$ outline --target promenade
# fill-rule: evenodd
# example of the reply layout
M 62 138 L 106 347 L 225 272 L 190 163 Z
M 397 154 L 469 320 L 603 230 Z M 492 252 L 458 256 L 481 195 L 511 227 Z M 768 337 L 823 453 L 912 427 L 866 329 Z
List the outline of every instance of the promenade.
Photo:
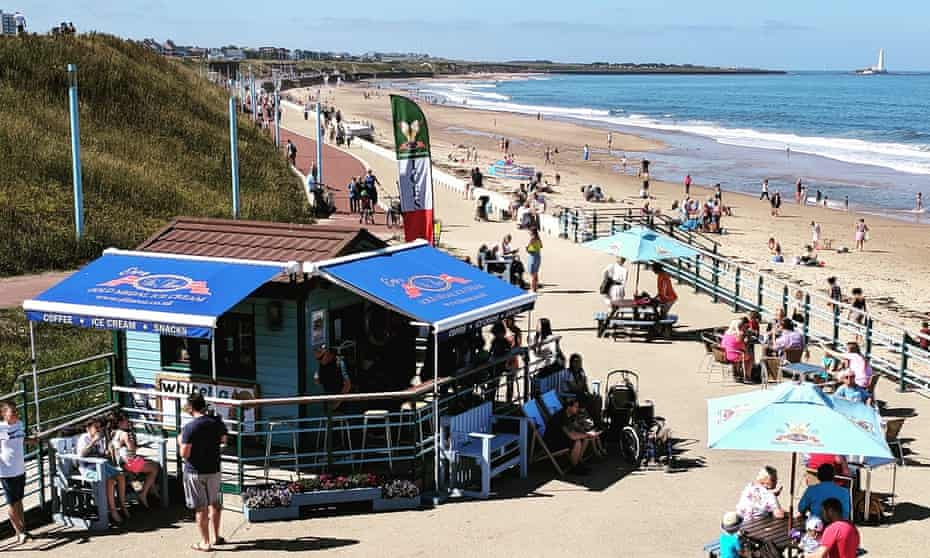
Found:
M 293 522 L 250 524 L 243 520 L 239 498 L 226 497 L 223 533 L 230 543 L 214 554 L 253 557 L 324 550 L 334 556 L 558 557 L 566 555 L 640 557 L 702 556 L 701 545 L 717 537 L 721 513 L 734 508 L 739 492 L 763 464 L 775 465 L 787 485 L 790 460 L 789 455 L 706 450 L 706 399 L 754 388 L 710 383 L 696 370 L 705 350 L 688 335 L 694 329 L 724 325 L 734 316 L 728 308 L 678 286 L 680 298 L 675 310 L 682 318 L 674 340 L 649 343 L 604 340 L 595 337 L 592 314 L 604 307 L 597 290 L 601 271 L 612 258 L 564 240 L 544 236 L 540 297 L 531 319 L 549 317 L 567 353 L 581 352 L 590 379 L 602 380 L 611 369 L 628 368 L 641 374 L 640 397 L 655 400 L 657 413 L 667 418 L 681 449 L 679 472 L 630 472 L 613 458 L 594 465 L 591 476 L 558 478 L 546 462 L 535 465 L 525 481 L 513 475 L 497 479 L 492 486 L 497 493 L 490 501 L 454 501 L 431 510 L 382 514 L 320 515 Z M 930 479 L 930 429 L 920 416 L 930 412 L 930 402 L 912 394 L 897 394 L 889 383 L 879 384 L 879 395 L 893 412 L 918 414 L 903 426 L 911 465 L 897 471 L 898 510 L 889 527 L 862 527 L 863 546 L 873 556 L 921 555 L 930 509 L 930 493 L 925 489 Z M 45 548 L 70 558 L 95 558 L 143 551 L 150 556 L 201 556 L 188 548 L 196 538 L 194 524 L 178 520 L 180 513 L 144 517 L 141 509 L 119 533 L 77 538 L 54 527 L 39 530 L 37 540 L 22 547 L 21 554 Z M 524 247 L 528 236 L 510 223 L 476 223 L 473 219 L 473 202 L 438 187 L 435 191 L 437 215 L 444 221 L 443 244 L 456 253 L 474 256 L 480 244 L 497 242 L 507 232 L 513 233 L 515 246 Z M 384 180 L 391 175 L 393 162 L 353 149 Z M 881 492 L 890 487 L 890 470 L 875 474 L 875 488 Z M 655 287 L 650 272 L 642 275 L 643 288 Z M 300 127 L 285 118 L 285 124 L 300 132 Z

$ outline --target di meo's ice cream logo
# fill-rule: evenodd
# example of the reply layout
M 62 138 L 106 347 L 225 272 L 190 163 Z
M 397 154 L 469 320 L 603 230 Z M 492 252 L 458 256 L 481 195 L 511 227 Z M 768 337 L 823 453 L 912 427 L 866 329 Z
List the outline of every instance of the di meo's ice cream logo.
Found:
M 466 285 L 472 281 L 463 278 L 445 274 L 439 275 L 417 275 L 404 279 L 381 278 L 382 283 L 390 287 L 399 287 L 403 289 L 407 297 L 411 299 L 416 299 L 420 297 L 425 293 L 443 293 L 451 290 L 455 284 Z
M 186 292 L 195 295 L 211 295 L 206 281 L 193 279 L 186 276 L 174 274 L 153 274 L 137 268 L 130 268 L 120 273 L 120 277 L 98 284 L 99 287 L 111 287 L 130 286 L 140 291 L 156 294 L 166 294 Z

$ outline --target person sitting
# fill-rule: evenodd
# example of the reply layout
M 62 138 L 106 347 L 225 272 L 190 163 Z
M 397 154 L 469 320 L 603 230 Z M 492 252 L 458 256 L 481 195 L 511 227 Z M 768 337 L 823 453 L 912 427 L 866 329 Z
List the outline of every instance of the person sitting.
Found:
M 625 297 L 625 285 L 627 281 L 628 272 L 625 266 L 626 260 L 624 257 L 620 256 L 603 271 L 600 290 L 611 310 L 609 318 L 613 317 L 619 312 L 622 303 Z
M 557 340 L 553 339 L 554 336 L 550 320 L 547 318 L 540 318 L 530 346 L 531 350 L 533 354 L 531 362 L 542 359 L 546 360 L 548 364 L 552 364 L 557 363 L 561 365 L 565 362 L 564 356 Z
M 112 436 L 110 444 L 118 463 L 123 470 L 143 478 L 142 488 L 138 495 L 139 502 L 145 507 L 149 508 L 148 497 L 152 491 L 160 470 L 160 466 L 157 462 L 135 455 L 138 447 L 135 434 L 127 417 L 122 413 L 117 413 L 112 420 Z
M 118 524 L 122 523 L 124 517 L 129 518 L 129 513 L 127 508 L 125 476 L 107 460 L 102 465 L 103 479 L 96 478 L 96 470 L 95 465 L 81 461 L 80 468 L 83 477 L 106 482 L 107 501 L 110 517 L 113 523 Z M 85 425 L 85 433 L 81 434 L 77 443 L 77 454 L 83 458 L 97 458 L 108 459 L 107 447 L 103 425 L 101 419 L 90 419 Z M 121 506 L 117 508 L 114 492 L 118 493 Z M 118 512 L 122 510 L 122 516 Z
M 748 325 L 748 321 L 745 322 L 740 319 L 734 319 L 729 325 L 728 329 L 722 337 L 720 344 L 726 355 L 727 361 L 735 365 L 738 375 L 744 380 L 751 378 L 751 374 L 753 362 L 753 358 L 747 347 L 745 336 L 745 330 Z
M 724 514 L 721 523 L 721 533 L 719 539 L 719 550 L 717 556 L 720 558 L 740 558 L 748 555 L 748 548 L 744 550 L 739 534 L 740 529 L 743 523 L 743 517 L 737 513 L 732 511 Z
M 847 351 L 844 353 L 838 353 L 824 348 L 825 353 L 838 358 L 843 364 L 842 370 L 848 370 L 854 373 L 856 385 L 868 390 L 870 386 L 871 379 L 873 372 L 871 367 L 865 356 L 861 354 L 860 345 L 856 342 L 847 342 Z
M 842 505 L 836 498 L 829 498 L 823 502 L 821 515 L 827 525 L 821 538 L 821 546 L 815 551 L 807 555 L 807 558 L 857 558 L 860 542 L 860 535 L 856 527 L 842 515 Z
M 767 465 L 758 472 L 754 481 L 745 487 L 741 493 L 736 510 L 743 518 L 754 519 L 772 515 L 777 518 L 782 518 L 785 514 L 779 503 L 776 490 L 777 482 L 777 470 Z
M 592 431 L 580 432 L 573 428 L 572 422 L 581 409 L 578 400 L 574 398 L 570 398 L 565 401 L 564 406 L 549 419 L 544 437 L 546 445 L 550 451 L 554 452 L 564 449 L 570 449 L 570 461 L 573 473 L 583 475 L 588 473 L 589 469 L 580 463 L 588 445 L 599 443 L 599 433 Z
M 850 477 L 850 471 L 848 463 L 845 457 L 840 455 L 823 453 L 812 453 L 807 456 L 806 467 L 808 474 L 815 474 L 822 464 L 829 464 L 833 467 L 834 475 L 834 483 L 842 487 L 848 487 L 848 482 L 846 479 L 837 477 Z
M 672 284 L 671 278 L 660 263 L 657 262 L 653 264 L 653 271 L 656 275 L 657 285 L 657 291 L 656 298 L 659 303 L 659 312 L 656 318 L 665 318 L 668 314 L 670 308 L 674 305 L 678 298 Z
M 795 331 L 795 325 L 793 320 L 786 318 L 781 321 L 781 333 L 774 341 L 773 348 L 778 355 L 783 355 L 788 350 L 804 350 L 804 336 L 799 332 Z
M 508 233 L 504 235 L 500 243 L 496 247 L 496 258 L 506 258 L 511 257 L 518 251 L 512 245 L 512 235 Z
M 602 415 L 602 400 L 600 396 L 594 394 L 590 391 L 589 382 L 583 367 L 582 355 L 575 353 L 569 357 L 567 370 L 568 374 L 559 388 L 560 394 L 567 394 L 577 399 L 587 414 L 598 428 L 603 428 Z
M 843 384 L 837 388 L 834 393 L 834 397 L 844 399 L 855 402 L 863 403 L 869 406 L 872 402 L 872 395 L 865 389 L 855 383 L 855 376 L 853 372 L 849 370 L 844 370 L 838 375 Z
M 824 501 L 830 498 L 835 498 L 842 503 L 842 518 L 849 518 L 851 504 L 848 490 L 834 483 L 834 466 L 828 462 L 818 466 L 816 477 L 818 482 L 807 487 L 798 505 L 798 513 L 799 517 L 806 513 L 817 515 Z
M 784 257 L 780 245 L 776 247 L 771 259 L 772 263 L 781 264 L 779 263 L 784 263 Z
M 799 262 L 801 265 L 812 266 L 819 266 L 820 264 L 816 253 L 812 245 L 805 245 L 805 254 L 801 256 Z
M 817 515 L 812 515 L 805 521 L 805 533 L 802 537 L 799 543 L 800 550 L 806 555 L 816 551 L 821 545 L 821 541 L 824 527 L 822 519 Z

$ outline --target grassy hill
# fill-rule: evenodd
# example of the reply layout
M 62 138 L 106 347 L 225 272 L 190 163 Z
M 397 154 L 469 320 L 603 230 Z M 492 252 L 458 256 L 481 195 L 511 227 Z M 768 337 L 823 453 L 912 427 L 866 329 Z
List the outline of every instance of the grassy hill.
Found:
M 190 68 L 151 53 L 142 47 L 111 36 L 89 35 L 73 37 L 32 36 L 0 39 L 0 236 L 0 276 L 52 269 L 68 269 L 99 255 L 104 247 L 133 247 L 175 215 L 229 217 L 231 206 L 227 97 L 224 91 L 205 82 Z M 271 143 L 244 118 L 240 118 L 239 147 L 242 218 L 308 222 L 311 213 L 294 177 Z M 70 62 L 78 65 L 85 218 L 85 239 L 76 243 L 74 236 L 67 74 L 64 67 Z

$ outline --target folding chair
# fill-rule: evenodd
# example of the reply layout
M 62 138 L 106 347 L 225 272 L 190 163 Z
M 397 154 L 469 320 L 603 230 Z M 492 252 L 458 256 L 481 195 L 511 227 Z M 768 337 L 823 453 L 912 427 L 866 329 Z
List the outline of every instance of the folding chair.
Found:
M 569 449 L 565 448 L 558 450 L 554 452 L 549 449 L 544 440 L 544 436 L 546 431 L 546 423 L 542 413 L 536 401 L 530 398 L 521 408 L 523 413 L 526 418 L 531 431 L 530 447 L 528 455 L 530 463 L 535 463 L 544 459 L 548 459 L 555 469 L 559 476 L 564 476 L 565 470 L 559 464 L 556 457 L 569 454 Z M 537 444 L 542 451 L 541 455 L 537 455 Z

